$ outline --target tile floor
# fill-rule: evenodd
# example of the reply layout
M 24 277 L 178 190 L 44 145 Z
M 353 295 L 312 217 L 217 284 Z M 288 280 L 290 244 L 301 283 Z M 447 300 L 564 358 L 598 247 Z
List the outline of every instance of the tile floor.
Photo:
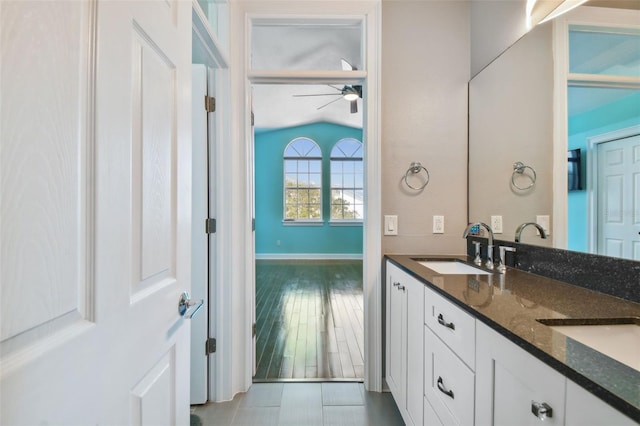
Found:
M 383 426 L 404 425 L 403 421 L 390 393 L 366 392 L 362 383 L 281 383 L 254 383 L 247 393 L 237 395 L 232 401 L 192 407 L 192 413 L 198 416 L 203 426 L 232 425 L 258 425 L 262 426 L 275 425 L 315 426 L 331 425 L 340 426 L 356 426 L 378 425 Z

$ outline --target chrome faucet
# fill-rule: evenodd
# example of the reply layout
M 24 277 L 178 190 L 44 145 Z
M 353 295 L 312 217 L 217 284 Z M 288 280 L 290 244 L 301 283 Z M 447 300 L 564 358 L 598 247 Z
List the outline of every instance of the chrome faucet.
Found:
M 526 222 L 522 224 L 516 229 L 515 236 L 515 241 L 516 243 L 520 242 L 521 236 L 521 234 L 525 227 L 531 225 L 535 226 L 538 230 L 542 239 L 546 239 L 548 237 L 547 236 L 546 232 L 542 226 L 537 223 L 533 222 Z
M 488 231 L 487 259 L 485 265 L 487 269 L 491 270 L 494 268 L 493 257 L 493 246 L 494 236 L 493 231 L 490 226 L 484 223 L 480 222 L 476 222 L 468 225 L 463 234 L 463 238 L 467 238 L 471 228 L 477 225 L 482 226 Z

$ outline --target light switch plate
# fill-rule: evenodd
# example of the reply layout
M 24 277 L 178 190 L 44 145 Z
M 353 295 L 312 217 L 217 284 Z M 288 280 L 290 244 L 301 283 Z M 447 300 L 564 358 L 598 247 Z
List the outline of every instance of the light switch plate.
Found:
M 536 223 L 537 223 L 546 231 L 547 235 L 550 235 L 550 219 L 549 215 L 537 215 L 536 218 Z M 538 232 L 536 228 L 536 234 L 539 235 L 539 230 Z
M 433 218 L 433 233 L 436 234 L 443 234 L 444 232 L 444 216 L 440 215 L 434 215 Z
M 490 225 L 495 235 L 496 234 L 502 234 L 503 232 L 503 227 L 502 216 L 500 215 L 494 215 L 496 216 L 491 216 L 491 225 Z
M 398 219 L 397 215 L 385 215 L 384 218 L 384 235 L 398 235 Z

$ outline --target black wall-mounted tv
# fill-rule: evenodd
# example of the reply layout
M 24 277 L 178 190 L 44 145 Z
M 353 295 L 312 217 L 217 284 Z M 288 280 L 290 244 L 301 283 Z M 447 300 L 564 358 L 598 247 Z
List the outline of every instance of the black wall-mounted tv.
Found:
M 582 190 L 581 155 L 581 149 L 573 149 L 568 151 L 568 190 L 571 191 Z

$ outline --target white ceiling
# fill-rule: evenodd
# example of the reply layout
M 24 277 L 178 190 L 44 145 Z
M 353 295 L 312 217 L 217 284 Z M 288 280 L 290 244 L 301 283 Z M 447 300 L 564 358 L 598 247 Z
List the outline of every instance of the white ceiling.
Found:
M 255 70 L 343 70 L 341 58 L 356 68 L 361 70 L 361 37 L 362 31 L 360 21 L 321 22 L 301 25 L 294 22 L 265 20 L 252 27 L 252 46 L 251 67 Z M 317 122 L 329 122 L 358 128 L 362 128 L 362 99 L 358 100 L 358 113 L 350 114 L 350 102 L 343 99 L 339 90 L 345 85 L 337 85 L 333 88 L 326 85 L 317 85 L 262 84 L 252 86 L 252 97 L 255 129 L 266 129 L 288 127 Z M 328 96 L 297 97 L 293 95 L 336 94 Z M 317 109 L 332 101 L 336 101 L 320 109 Z
M 358 100 L 358 112 L 354 114 L 350 113 L 350 102 L 342 98 L 340 93 L 337 89 L 324 85 L 308 85 L 262 84 L 253 86 L 253 98 L 254 124 L 256 129 L 264 129 L 290 127 L 315 122 L 328 122 L 362 129 L 362 99 Z M 322 96 L 297 97 L 293 95 L 308 94 L 334 94 L 336 95 Z M 334 102 L 322 108 L 318 108 L 334 100 Z

